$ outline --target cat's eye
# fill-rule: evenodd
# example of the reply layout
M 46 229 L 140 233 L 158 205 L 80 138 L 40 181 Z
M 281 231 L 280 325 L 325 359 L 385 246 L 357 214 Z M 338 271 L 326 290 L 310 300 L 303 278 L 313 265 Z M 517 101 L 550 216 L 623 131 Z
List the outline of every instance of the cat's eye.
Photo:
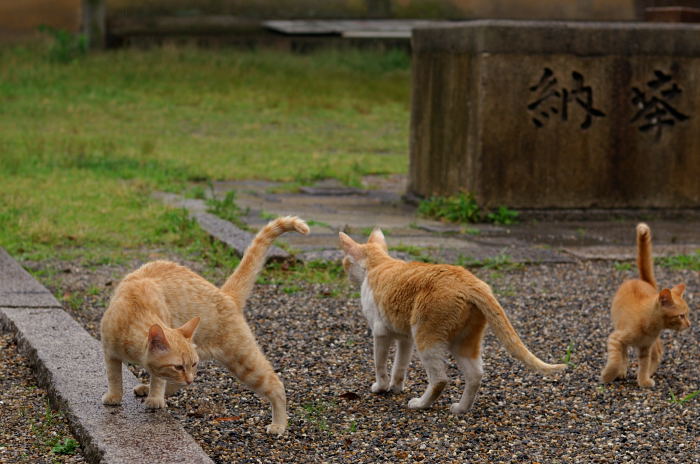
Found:
M 184 371 L 184 366 L 182 365 L 175 365 L 174 368 L 179 371 Z
M 196 362 L 195 361 L 192 365 L 192 367 L 196 367 L 198 363 Z

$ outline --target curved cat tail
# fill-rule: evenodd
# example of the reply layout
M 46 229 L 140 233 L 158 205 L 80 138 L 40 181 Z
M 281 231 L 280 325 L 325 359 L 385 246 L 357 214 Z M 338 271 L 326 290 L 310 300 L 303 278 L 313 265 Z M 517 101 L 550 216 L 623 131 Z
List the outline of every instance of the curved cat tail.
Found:
M 265 262 L 265 254 L 276 238 L 288 231 L 295 231 L 305 235 L 309 233 L 309 228 L 305 221 L 297 217 L 285 216 L 271 221 L 258 232 L 246 250 L 238 266 L 234 272 L 227 280 L 221 288 L 222 291 L 232 297 L 236 302 L 239 308 L 242 309 Z
M 521 340 L 511 324 L 504 310 L 493 295 L 488 285 L 484 284 L 481 288 L 475 288 L 472 293 L 473 302 L 486 318 L 494 333 L 511 355 L 529 367 L 543 374 L 551 374 L 566 369 L 566 364 L 549 364 L 544 362 L 531 353 Z
M 640 279 L 650 284 L 655 288 L 657 288 L 653 268 L 652 250 L 651 235 L 651 231 L 647 224 L 643 223 L 639 223 L 636 228 L 637 258 L 637 263 Z

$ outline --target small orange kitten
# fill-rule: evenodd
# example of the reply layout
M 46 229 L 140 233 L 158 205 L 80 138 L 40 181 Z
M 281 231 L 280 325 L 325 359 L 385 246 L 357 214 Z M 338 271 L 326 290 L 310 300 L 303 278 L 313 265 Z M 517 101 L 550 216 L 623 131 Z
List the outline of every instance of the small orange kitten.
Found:
M 628 347 L 633 346 L 639 350 L 639 366 L 637 378 L 638 384 L 643 387 L 653 387 L 655 383 L 651 376 L 656 371 L 661 359 L 663 348 L 659 335 L 662 330 L 669 329 L 680 331 L 690 328 L 689 309 L 682 297 L 686 286 L 681 283 L 670 289 L 665 288 L 658 292 L 653 270 L 651 232 L 647 224 L 641 223 L 636 226 L 637 262 L 640 278 L 626 281 L 621 285 L 613 299 L 611 313 L 614 330 L 608 338 L 607 346 L 608 352 L 608 360 L 599 380 L 605 384 L 617 378 L 625 378 L 627 374 L 628 358 Z
M 543 374 L 553 373 L 567 368 L 564 364 L 553 365 L 542 362 L 524 346 L 488 285 L 460 266 L 407 262 L 389 257 L 384 235 L 376 228 L 371 234 L 366 244 L 358 244 L 341 231 L 340 240 L 344 254 L 343 265 L 351 280 L 361 284 L 361 298 L 362 310 L 373 332 L 376 381 L 371 388 L 372 392 L 401 392 L 414 344 L 428 376 L 429 384 L 424 394 L 409 401 L 408 407 L 412 409 L 427 409 L 441 394 L 447 383 L 445 368 L 445 351 L 452 352 L 465 378 L 465 387 L 460 401 L 451 405 L 452 413 L 464 413 L 472 407 L 483 376 L 481 353 L 482 340 L 487 321 L 509 353 L 529 367 Z M 396 341 L 397 348 L 390 379 L 386 367 L 389 348 Z
M 181 386 L 192 383 L 199 359 L 213 359 L 222 363 L 245 384 L 272 404 L 272 424 L 267 427 L 268 433 L 283 434 L 287 426 L 286 397 L 284 386 L 258 346 L 243 313 L 245 302 L 265 261 L 265 253 L 274 240 L 284 232 L 293 230 L 308 235 L 309 229 L 305 222 L 295 217 L 285 217 L 273 220 L 258 232 L 235 271 L 219 289 L 187 268 L 171 262 L 159 261 L 148 263 L 126 276 L 117 288 L 101 323 L 101 334 L 109 387 L 101 401 L 106 405 L 120 404 L 122 396 L 122 362 L 142 365 L 150 373 L 150 385 L 138 385 L 133 392 L 138 396 L 148 395 L 145 400 L 146 408 L 165 408 L 165 395 L 174 393 Z

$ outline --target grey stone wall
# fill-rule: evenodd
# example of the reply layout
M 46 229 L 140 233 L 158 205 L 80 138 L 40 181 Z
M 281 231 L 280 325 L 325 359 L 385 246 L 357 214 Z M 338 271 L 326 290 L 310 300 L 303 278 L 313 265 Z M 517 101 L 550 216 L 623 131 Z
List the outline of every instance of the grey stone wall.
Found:
M 480 204 L 487 207 L 505 205 L 516 208 L 645 207 L 700 207 L 700 60 L 700 26 L 633 23 L 597 23 L 477 21 L 447 27 L 413 31 L 413 94 L 411 131 L 410 192 L 422 196 L 455 194 L 461 190 L 472 192 Z

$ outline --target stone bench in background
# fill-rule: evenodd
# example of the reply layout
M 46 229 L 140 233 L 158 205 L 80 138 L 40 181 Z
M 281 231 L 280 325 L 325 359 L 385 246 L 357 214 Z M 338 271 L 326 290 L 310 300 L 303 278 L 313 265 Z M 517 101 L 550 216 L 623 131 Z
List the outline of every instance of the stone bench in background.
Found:
M 514 208 L 700 208 L 700 25 L 632 23 L 542 22 L 482 20 L 413 31 L 413 87 L 409 194 L 421 196 L 451 195 L 461 191 L 471 192 L 483 207 L 504 205 Z

